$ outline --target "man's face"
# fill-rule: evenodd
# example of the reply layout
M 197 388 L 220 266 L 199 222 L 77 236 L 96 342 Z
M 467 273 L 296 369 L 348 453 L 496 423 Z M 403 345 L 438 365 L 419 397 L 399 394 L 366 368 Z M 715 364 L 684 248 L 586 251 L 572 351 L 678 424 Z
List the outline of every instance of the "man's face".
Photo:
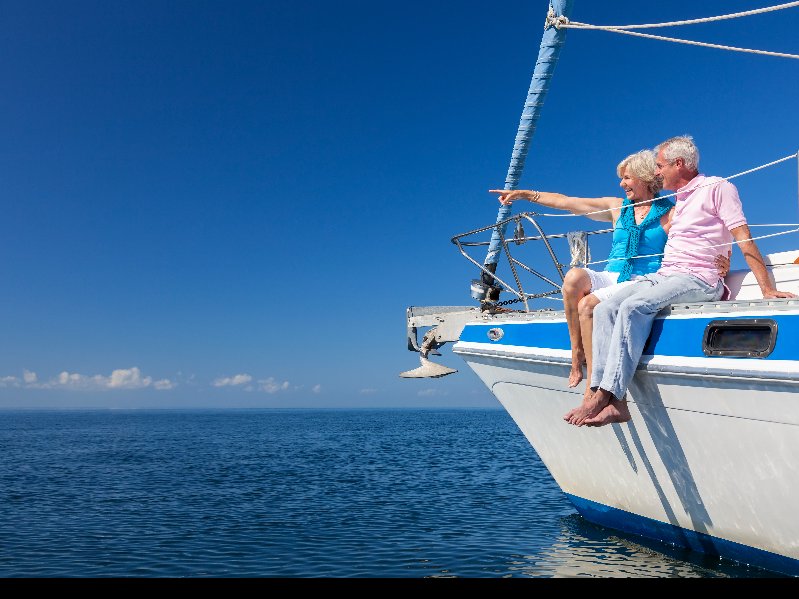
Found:
M 661 178 L 663 182 L 663 188 L 668 189 L 673 191 L 678 189 L 680 180 L 679 173 L 679 165 L 680 159 L 676 159 L 672 161 L 667 160 L 664 156 L 663 150 L 660 150 L 656 157 L 656 166 L 655 175 Z

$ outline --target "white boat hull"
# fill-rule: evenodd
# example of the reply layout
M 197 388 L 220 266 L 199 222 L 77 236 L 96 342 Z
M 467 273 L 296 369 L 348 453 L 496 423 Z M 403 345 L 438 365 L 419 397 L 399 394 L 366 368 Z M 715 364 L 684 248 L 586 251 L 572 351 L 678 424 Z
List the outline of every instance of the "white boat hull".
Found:
M 789 574 L 799 574 L 799 523 L 794 506 L 799 493 L 799 364 L 795 360 L 799 337 L 793 335 L 793 325 L 799 325 L 799 311 L 796 306 L 779 311 L 780 352 L 775 350 L 770 359 L 664 355 L 646 355 L 627 393 L 632 421 L 600 427 L 574 427 L 563 420 L 563 415 L 582 401 L 583 384 L 571 390 L 566 385 L 570 362 L 568 348 L 496 343 L 483 333 L 488 330 L 514 327 L 518 338 L 518 331 L 541 329 L 540 339 L 552 340 L 554 327 L 565 327 L 565 321 L 552 318 L 505 321 L 497 314 L 491 322 L 467 324 L 453 351 L 464 359 L 507 410 L 559 485 L 583 516 L 599 524 Z M 660 344 L 667 345 L 670 328 L 704 325 L 710 320 L 731 317 L 772 317 L 772 311 L 755 305 L 718 313 L 696 310 L 663 318 Z

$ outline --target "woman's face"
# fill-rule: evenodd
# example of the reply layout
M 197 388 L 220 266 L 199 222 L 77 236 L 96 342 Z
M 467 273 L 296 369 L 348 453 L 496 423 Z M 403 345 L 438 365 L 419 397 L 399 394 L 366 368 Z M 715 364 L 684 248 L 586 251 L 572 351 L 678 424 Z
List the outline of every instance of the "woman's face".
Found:
M 635 201 L 645 199 L 651 199 L 653 196 L 649 191 L 647 183 L 632 175 L 630 172 L 629 166 L 626 166 L 623 172 L 620 182 L 620 187 L 625 191 L 626 197 L 632 201 Z

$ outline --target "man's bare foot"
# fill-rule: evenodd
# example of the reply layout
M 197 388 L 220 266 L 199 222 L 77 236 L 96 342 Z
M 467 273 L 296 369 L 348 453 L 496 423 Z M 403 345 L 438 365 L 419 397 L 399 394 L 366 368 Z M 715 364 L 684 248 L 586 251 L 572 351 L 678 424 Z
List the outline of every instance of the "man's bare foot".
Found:
M 587 426 L 593 426 L 597 427 L 612 423 L 621 423 L 631 421 L 631 416 L 626 401 L 622 401 L 613 399 L 603 408 L 601 412 L 594 417 L 585 419 L 584 424 Z
M 589 387 L 587 387 L 584 393 L 583 399 L 583 403 L 580 405 L 585 405 L 591 398 L 596 390 L 596 388 L 593 389 Z M 579 406 L 572 409 L 563 416 L 563 419 L 568 422 L 574 413 L 578 410 L 580 406 Z
M 583 365 L 585 361 L 584 355 L 578 354 L 572 357 L 572 363 L 567 387 L 572 388 L 578 385 L 583 379 Z
M 582 406 L 579 406 L 572 409 L 563 416 L 563 419 L 567 422 L 569 422 L 572 415 Z
M 613 397 L 611 393 L 600 388 L 598 388 L 589 399 L 584 401 L 583 404 L 571 412 L 567 421 L 576 426 L 582 426 L 588 418 L 592 418 L 598 415 L 608 404 Z

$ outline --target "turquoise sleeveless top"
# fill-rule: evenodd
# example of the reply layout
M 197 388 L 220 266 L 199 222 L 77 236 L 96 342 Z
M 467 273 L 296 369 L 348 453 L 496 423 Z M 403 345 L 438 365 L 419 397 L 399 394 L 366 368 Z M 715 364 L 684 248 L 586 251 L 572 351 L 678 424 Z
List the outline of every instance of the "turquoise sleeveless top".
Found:
M 644 275 L 657 271 L 660 266 L 667 236 L 660 223 L 660 218 L 675 205 L 668 199 L 656 199 L 644 220 L 639 224 L 635 223 L 634 211 L 630 200 L 625 199 L 622 204 L 621 216 L 617 219 L 613 232 L 612 245 L 606 271 L 620 273 L 619 282 L 627 281 L 632 275 Z M 643 258 L 634 258 L 634 256 L 648 256 L 652 254 L 659 255 Z

